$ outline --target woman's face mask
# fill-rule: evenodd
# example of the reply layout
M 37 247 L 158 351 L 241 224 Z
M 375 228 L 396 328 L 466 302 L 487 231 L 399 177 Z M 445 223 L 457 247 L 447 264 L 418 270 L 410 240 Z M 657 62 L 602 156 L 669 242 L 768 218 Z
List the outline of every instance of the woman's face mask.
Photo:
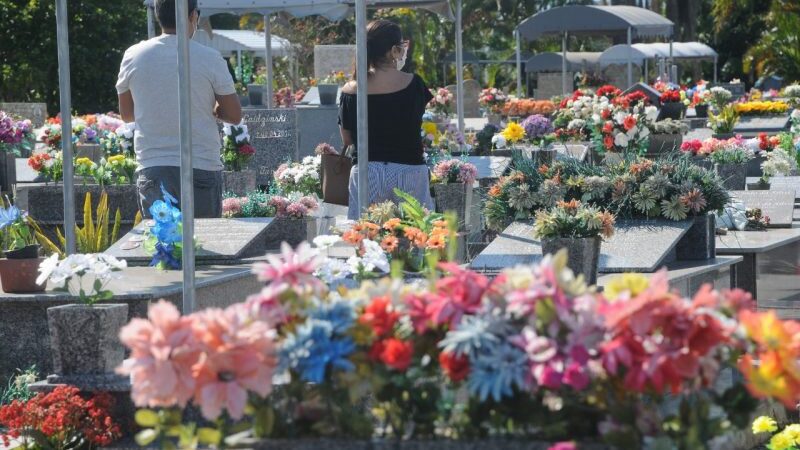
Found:
M 396 62 L 396 66 L 397 70 L 402 70 L 406 63 L 407 57 L 407 44 L 404 42 L 403 44 L 398 46 L 401 52 L 401 57 L 400 57 L 395 60 Z

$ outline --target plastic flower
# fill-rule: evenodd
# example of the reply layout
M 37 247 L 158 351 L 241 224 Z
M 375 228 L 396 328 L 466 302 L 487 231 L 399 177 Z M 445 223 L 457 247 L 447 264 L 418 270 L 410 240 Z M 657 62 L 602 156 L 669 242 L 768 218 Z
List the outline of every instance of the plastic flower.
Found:
M 313 275 L 320 263 L 320 258 L 318 252 L 312 248 L 305 242 L 301 243 L 294 251 L 290 245 L 284 242 L 281 247 L 281 255 L 267 255 L 267 262 L 256 263 L 252 269 L 260 281 L 275 283 L 286 283 L 293 286 L 301 286 L 305 285 L 314 289 L 319 289 L 323 287 L 322 283 Z
M 389 334 L 400 317 L 399 313 L 395 311 L 391 303 L 391 299 L 387 296 L 375 297 L 370 304 L 365 308 L 364 312 L 359 319 L 360 323 L 367 325 L 371 328 L 376 336 L 381 337 Z
M 501 133 L 506 142 L 511 144 L 519 142 L 526 137 L 525 130 L 522 126 L 515 122 L 510 122 L 506 127 Z
M 19 209 L 14 205 L 10 205 L 7 209 L 0 206 L 0 231 L 8 226 L 9 226 L 18 221 L 21 217 L 21 213 Z
M 795 439 L 791 436 L 784 432 L 773 435 L 769 442 L 769 450 L 789 450 L 795 448 Z
M 605 298 L 611 301 L 619 299 L 624 295 L 630 298 L 637 296 L 646 290 L 649 286 L 649 279 L 644 275 L 637 273 L 626 273 L 619 276 L 613 277 L 604 288 L 604 294 Z
M 330 323 L 319 320 L 308 320 L 297 328 L 295 332 L 288 335 L 284 341 L 280 352 L 281 360 L 281 366 L 296 370 L 304 381 L 315 383 L 323 382 L 328 368 L 351 371 L 356 367 L 347 358 L 355 349 L 355 345 L 349 337 L 340 337 L 334 336 L 333 327 Z
M 433 323 L 438 325 L 448 323 L 452 328 L 460 322 L 462 315 L 476 313 L 480 307 L 482 297 L 489 284 L 488 280 L 485 276 L 463 269 L 456 264 L 448 263 L 443 263 L 439 265 L 444 271 L 449 271 L 451 275 L 436 281 L 435 291 L 426 309 Z
M 458 355 L 447 352 L 441 352 L 439 356 L 439 363 L 446 376 L 453 382 L 459 382 L 464 380 L 469 374 L 470 368 L 469 359 L 463 355 Z
M 403 372 L 410 366 L 413 353 L 413 343 L 409 341 L 405 341 L 395 338 L 390 338 L 381 342 L 380 347 L 380 353 L 379 357 L 382 362 L 392 369 Z
M 471 394 L 477 395 L 480 400 L 484 401 L 491 396 L 493 400 L 500 401 L 505 397 L 513 396 L 514 388 L 524 389 L 527 370 L 527 357 L 521 349 L 506 342 L 489 349 L 482 349 L 471 361 L 471 368 L 467 383 L 467 387 Z
M 752 427 L 752 431 L 754 434 L 765 433 L 771 433 L 777 431 L 777 424 L 775 420 L 770 417 L 766 416 L 760 416 L 753 421 Z

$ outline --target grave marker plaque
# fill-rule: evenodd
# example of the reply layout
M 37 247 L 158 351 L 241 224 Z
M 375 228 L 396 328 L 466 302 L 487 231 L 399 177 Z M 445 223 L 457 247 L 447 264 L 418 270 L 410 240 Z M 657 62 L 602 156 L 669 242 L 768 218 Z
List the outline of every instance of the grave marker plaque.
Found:
M 751 191 L 730 191 L 731 196 L 737 198 L 743 202 L 746 208 L 758 208 L 762 210 L 762 213 L 770 218 L 770 227 L 789 227 L 792 225 L 795 199 L 795 193 L 790 190 L 786 191 L 764 190 L 755 190 Z
M 13 116 L 17 116 L 23 119 L 29 119 L 34 127 L 39 127 L 43 126 L 47 118 L 47 105 L 44 103 L 12 103 L 0 102 L 0 109 Z
M 788 131 L 790 123 L 790 118 L 788 114 L 784 115 L 759 117 L 741 117 L 734 128 L 734 132 L 739 133 L 757 133 L 761 132 L 772 133 L 776 133 L 784 131 Z
M 675 222 L 664 220 L 624 220 L 618 222 L 613 237 L 602 243 L 599 265 L 599 273 L 636 272 L 653 272 L 674 259 L 674 251 L 678 242 L 692 225 L 692 221 Z M 539 240 L 533 237 L 533 225 L 526 222 L 514 222 L 503 232 L 482 252 L 471 262 L 471 267 L 476 270 L 497 271 L 520 264 L 532 264 L 540 261 L 543 256 Z M 646 246 L 647 251 L 641 250 Z
M 257 184 L 261 186 L 269 184 L 273 177 L 273 173 L 279 165 L 289 160 L 293 161 L 297 159 L 298 146 L 296 109 L 285 109 L 243 108 L 243 121 L 248 127 L 251 145 L 257 150 L 246 167 L 257 172 Z
M 785 177 L 774 177 L 770 178 L 770 191 L 786 191 L 795 192 L 795 198 L 800 200 L 800 176 L 787 176 Z M 749 178 L 748 176 L 747 183 L 754 183 L 758 181 L 758 178 Z
M 233 263 L 243 258 L 255 256 L 265 253 L 266 237 L 272 218 L 237 218 L 233 219 L 195 219 L 195 237 L 199 246 L 196 253 L 197 263 L 210 264 L 218 264 Z M 149 221 L 145 221 L 136 227 L 109 248 L 108 253 L 118 258 L 127 260 L 130 265 L 147 265 L 152 258 L 143 248 L 142 237 L 148 226 Z
M 489 156 L 468 156 L 466 161 L 476 166 L 478 174 L 477 179 L 496 179 L 503 175 L 508 168 L 511 162 L 511 158 L 507 157 Z

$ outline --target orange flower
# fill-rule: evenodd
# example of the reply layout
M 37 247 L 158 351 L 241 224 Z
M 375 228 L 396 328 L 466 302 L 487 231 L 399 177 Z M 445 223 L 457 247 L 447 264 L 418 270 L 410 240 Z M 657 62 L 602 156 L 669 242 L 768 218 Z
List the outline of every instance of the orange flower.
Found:
M 446 245 L 446 241 L 445 236 L 441 235 L 431 235 L 430 239 L 428 239 L 427 244 L 427 249 L 444 249 Z
M 538 171 L 540 174 L 545 175 L 549 170 L 549 168 L 547 164 L 543 164 L 539 167 Z
M 354 229 L 353 230 L 349 230 L 342 234 L 342 240 L 352 245 L 360 245 L 364 238 L 364 236 L 360 233 Z
M 387 221 L 383 224 L 383 228 L 388 231 L 392 231 L 400 225 L 401 221 L 399 218 L 392 218 Z
M 414 240 L 417 235 L 418 234 L 423 232 L 419 229 L 414 227 L 406 227 L 404 230 L 404 235 L 406 238 L 410 240 Z
M 569 201 L 558 201 L 557 203 L 557 207 L 569 210 L 575 211 L 580 207 L 581 203 L 581 202 L 576 199 L 573 199 Z
M 434 227 L 443 228 L 448 228 L 448 222 L 445 220 L 438 220 L 432 223 Z
M 496 184 L 492 186 L 488 192 L 489 197 L 499 197 L 502 193 L 502 189 L 500 185 Z
M 428 235 L 421 231 L 419 231 L 416 235 L 413 240 L 414 244 L 416 247 L 421 249 L 425 248 L 426 244 L 428 240 Z
M 398 238 L 390 235 L 383 238 L 380 244 L 382 249 L 387 252 L 390 253 L 394 252 L 397 249 L 399 242 Z
M 626 131 L 628 131 L 635 127 L 637 122 L 636 118 L 632 115 L 628 115 L 623 121 L 623 125 Z

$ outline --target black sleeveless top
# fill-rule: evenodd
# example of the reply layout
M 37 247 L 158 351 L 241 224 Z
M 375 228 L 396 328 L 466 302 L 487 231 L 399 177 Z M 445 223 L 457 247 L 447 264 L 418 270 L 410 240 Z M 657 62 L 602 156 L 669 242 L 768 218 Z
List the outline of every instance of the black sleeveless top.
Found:
M 422 78 L 415 74 L 409 85 L 400 91 L 384 94 L 368 94 L 368 122 L 369 162 L 389 162 L 410 165 L 424 165 L 421 131 L 422 117 L 426 106 L 433 97 Z M 339 123 L 344 129 L 349 131 L 355 144 L 357 137 L 357 105 L 356 94 L 341 93 L 339 109 Z

